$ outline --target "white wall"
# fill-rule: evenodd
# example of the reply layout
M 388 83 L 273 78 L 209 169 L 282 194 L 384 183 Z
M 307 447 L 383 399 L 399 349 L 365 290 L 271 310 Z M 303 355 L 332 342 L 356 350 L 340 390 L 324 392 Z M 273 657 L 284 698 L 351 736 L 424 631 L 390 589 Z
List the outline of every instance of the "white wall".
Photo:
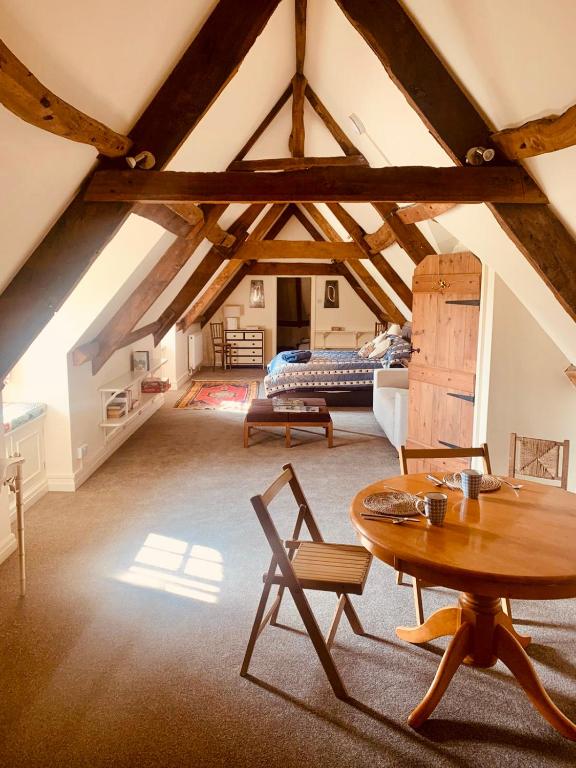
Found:
M 373 332 L 375 323 L 377 319 L 355 292 L 346 279 L 342 277 L 322 277 L 318 276 L 313 279 L 313 287 L 315 298 L 315 325 L 312 331 L 325 330 L 330 330 L 332 326 L 340 326 L 352 331 L 358 330 Z M 325 284 L 327 280 L 337 280 L 339 288 L 339 308 L 324 308 L 324 302 Z
M 492 291 L 488 285 L 488 292 L 492 294 L 492 327 L 486 329 L 491 338 L 489 353 L 490 366 L 483 369 L 483 386 L 488 386 L 488 396 L 486 434 L 494 471 L 500 475 L 508 472 L 509 436 L 511 432 L 560 441 L 566 439 L 571 440 L 572 452 L 569 471 L 569 490 L 576 490 L 576 389 L 564 373 L 569 361 L 500 278 L 495 274 Z
M 11 533 L 9 509 L 8 498 L 8 489 L 2 484 L 0 484 L 0 562 L 3 562 L 16 548 L 16 541 L 15 536 Z M 2 428 L 3 421 L 2 414 L 2 390 L 0 385 L 0 457 L 5 457 L 5 447 L 4 432 Z

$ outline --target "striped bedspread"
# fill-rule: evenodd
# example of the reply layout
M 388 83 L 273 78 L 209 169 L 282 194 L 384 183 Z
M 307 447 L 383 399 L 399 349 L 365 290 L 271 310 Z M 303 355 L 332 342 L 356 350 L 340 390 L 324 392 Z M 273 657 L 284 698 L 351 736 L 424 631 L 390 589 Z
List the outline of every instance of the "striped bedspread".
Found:
M 382 367 L 381 361 L 360 358 L 355 350 L 313 350 L 311 360 L 306 363 L 289 363 L 283 360 L 282 353 L 276 355 L 268 365 L 268 374 L 264 380 L 265 393 L 268 397 L 292 390 L 327 388 L 366 388 L 372 386 L 374 369 Z

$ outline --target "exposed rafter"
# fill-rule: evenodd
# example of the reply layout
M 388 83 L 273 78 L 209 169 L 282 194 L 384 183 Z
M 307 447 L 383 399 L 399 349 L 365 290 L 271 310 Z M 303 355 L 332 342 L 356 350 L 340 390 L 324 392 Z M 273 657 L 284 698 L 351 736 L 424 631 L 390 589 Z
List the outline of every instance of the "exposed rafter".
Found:
M 164 336 L 177 321 L 222 265 L 222 259 L 217 245 L 212 247 L 157 321 L 157 327 L 154 333 L 154 344 L 157 345 Z M 235 243 L 229 250 L 229 258 L 235 258 L 242 245 L 248 237 L 248 229 L 260 214 L 264 206 L 259 204 L 253 204 L 241 214 L 231 226 L 229 231 L 235 236 Z
M 246 275 L 250 273 L 251 263 L 246 261 L 241 267 L 224 287 L 216 296 L 205 310 L 200 322 L 202 328 L 209 321 L 243 280 Z
M 399 3 L 394 0 L 381 0 L 377 3 L 364 0 L 335 0 L 349 20 L 373 50 L 390 76 L 425 123 L 428 129 L 455 162 L 462 164 L 469 148 L 490 146 L 492 130 L 460 87 Z M 571 317 L 576 319 L 576 282 L 573 278 L 576 262 L 576 241 L 547 205 L 530 206 L 520 203 L 516 205 L 492 204 L 491 208 L 503 228 L 519 249 L 542 277 Z
M 363 254 L 354 243 L 333 243 L 325 241 L 319 242 L 304 241 L 264 240 L 260 242 L 246 242 L 237 253 L 237 258 L 244 260 L 260 260 L 265 259 L 272 260 L 299 259 L 321 259 L 339 261 L 346 261 L 364 258 Z
M 333 263 L 313 263 L 285 262 L 281 263 L 275 262 L 255 262 L 250 269 L 250 274 L 256 275 L 297 276 L 324 276 L 339 275 L 340 273 Z
M 252 171 L 256 172 L 260 171 L 295 170 L 301 170 L 319 166 L 356 166 L 360 165 L 364 166 L 369 165 L 363 155 L 343 155 L 345 156 L 323 157 L 306 157 L 276 158 L 253 160 L 235 161 L 228 166 L 228 170 L 235 171 Z
M 353 276 L 349 269 L 344 263 L 339 262 L 335 264 L 336 268 L 340 275 L 345 278 L 361 300 L 380 321 L 385 323 L 390 321 L 390 318 L 386 312 L 382 310 L 360 284 L 357 279 Z
M 406 224 L 411 224 L 432 219 L 439 216 L 455 207 L 455 203 L 419 203 L 412 205 L 403 207 L 398 209 L 396 213 L 397 217 Z
M 236 259 L 232 259 L 225 264 L 221 271 L 217 274 L 209 285 L 204 291 L 198 300 L 189 308 L 184 316 L 177 322 L 177 329 L 184 331 L 188 329 L 191 325 L 198 322 L 210 304 L 220 291 L 243 265 L 242 261 Z
M 521 167 L 438 167 L 404 166 L 379 168 L 361 167 L 318 167 L 303 171 L 250 173 L 246 172 L 96 171 L 86 191 L 85 200 L 100 202 L 225 202 L 234 203 L 305 202 L 397 202 L 423 201 L 430 202 L 465 202 L 544 203 L 548 199 Z
M 220 0 L 174 69 L 130 132 L 134 151 L 150 150 L 156 158 L 156 167 L 162 169 L 232 77 L 278 4 L 280 0 L 251 0 L 239 14 L 237 0 Z M 90 265 L 122 225 L 130 211 L 130 205 L 85 204 L 83 185 L 76 197 L 0 296 L 0 377 L 5 376 L 58 309 Z
M 406 224 L 396 215 L 399 209 L 396 205 L 383 203 L 373 203 L 374 208 L 379 212 L 394 235 L 396 240 L 414 262 L 417 266 L 427 255 L 436 252 L 431 245 L 415 224 Z
M 244 266 L 245 262 L 238 259 L 233 259 L 226 263 L 223 269 L 216 276 L 198 300 L 190 308 L 177 324 L 180 331 L 188 328 L 194 323 L 199 322 L 216 302 L 221 293 L 227 290 L 229 284 L 234 281 L 238 273 L 245 274 Z M 267 235 L 270 229 L 284 213 L 286 206 L 282 204 L 271 207 L 247 236 L 246 241 L 260 240 Z
M 100 154 L 109 157 L 120 157 L 126 155 L 132 145 L 131 139 L 116 132 L 62 100 L 42 84 L 7 47 L 0 39 L 0 102 L 9 110 L 23 120 L 41 129 L 76 142 L 87 144 L 96 148 Z
M 366 240 L 366 234 L 363 229 L 349 213 L 338 203 L 328 204 L 330 210 L 364 254 L 365 258 L 370 259 L 382 276 L 407 307 L 412 308 L 412 293 L 410 289 L 383 256 L 377 254 L 373 256 L 370 246 Z
M 396 323 L 402 324 L 407 320 L 401 311 L 396 307 L 394 303 L 383 290 L 375 279 L 364 265 L 358 260 L 353 262 L 348 262 L 347 266 L 352 270 L 374 297 L 378 303 L 382 306 L 392 321 Z
M 219 217 L 223 211 L 223 206 L 214 206 L 192 239 L 179 238 L 169 247 L 142 281 L 108 322 L 95 339 L 79 348 L 81 353 L 75 351 L 74 360 L 77 365 L 92 359 L 93 374 L 102 367 L 115 351 L 125 345 L 125 338 L 137 324 L 188 261 L 205 238 L 206 231 Z

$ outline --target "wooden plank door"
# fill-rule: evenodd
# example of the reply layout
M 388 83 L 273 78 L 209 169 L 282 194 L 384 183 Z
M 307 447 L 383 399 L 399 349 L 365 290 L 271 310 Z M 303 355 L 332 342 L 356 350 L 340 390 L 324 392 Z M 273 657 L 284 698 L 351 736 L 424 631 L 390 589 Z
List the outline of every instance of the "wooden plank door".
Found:
M 407 446 L 414 448 L 467 447 L 472 445 L 481 277 L 481 263 L 471 252 L 429 255 L 416 268 L 413 279 L 413 346 L 421 351 L 413 356 L 409 368 L 409 409 Z M 469 466 L 469 460 L 411 462 L 409 471 L 455 471 Z

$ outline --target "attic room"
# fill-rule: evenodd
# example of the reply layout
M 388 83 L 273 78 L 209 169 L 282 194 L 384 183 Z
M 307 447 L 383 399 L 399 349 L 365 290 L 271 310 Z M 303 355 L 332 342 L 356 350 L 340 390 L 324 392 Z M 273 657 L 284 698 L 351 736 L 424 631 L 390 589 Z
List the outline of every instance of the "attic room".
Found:
M 0 267 L 0 761 L 7 766 L 300 766 L 303 762 L 334 766 L 573 766 L 575 758 L 576 436 L 576 122 L 573 0 L 217 0 L 103 0 L 94 8 L 71 0 L 0 0 L 0 139 L 3 249 Z

